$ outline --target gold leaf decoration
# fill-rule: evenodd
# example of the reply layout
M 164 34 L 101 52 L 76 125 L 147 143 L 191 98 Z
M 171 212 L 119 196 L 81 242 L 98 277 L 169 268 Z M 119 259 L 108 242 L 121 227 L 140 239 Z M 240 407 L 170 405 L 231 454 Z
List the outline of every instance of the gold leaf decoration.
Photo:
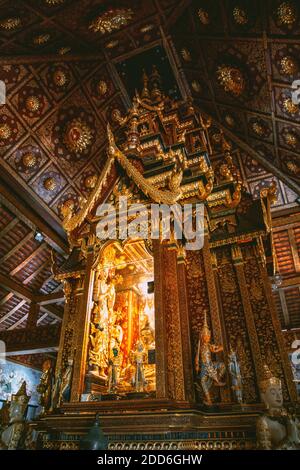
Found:
M 118 30 L 127 25 L 131 21 L 134 14 L 132 8 L 120 8 L 116 9 L 111 9 L 102 14 L 98 16 L 93 20 L 89 26 L 89 29 L 96 33 L 100 32 L 102 34 L 110 33 L 114 31 L 114 30 Z

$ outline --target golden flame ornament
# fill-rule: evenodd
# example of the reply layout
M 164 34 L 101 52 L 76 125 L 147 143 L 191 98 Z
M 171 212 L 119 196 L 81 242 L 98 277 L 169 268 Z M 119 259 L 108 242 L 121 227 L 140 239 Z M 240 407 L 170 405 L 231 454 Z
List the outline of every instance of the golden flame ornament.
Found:
M 290 27 L 294 26 L 295 23 L 297 19 L 297 10 L 293 2 L 283 2 L 278 6 L 277 11 L 277 15 L 278 23 L 281 25 Z
M 102 34 L 110 33 L 114 31 L 114 30 L 118 30 L 127 25 L 132 19 L 134 14 L 132 8 L 119 8 L 117 9 L 111 9 L 100 15 L 93 20 L 89 26 L 89 29 L 96 33 L 100 32 Z
M 299 142 L 299 140 L 297 136 L 294 132 L 286 132 L 283 137 L 286 144 L 291 147 L 296 147 Z
M 58 69 L 54 71 L 53 76 L 53 80 L 54 84 L 58 87 L 63 87 L 68 84 L 68 80 L 69 82 L 67 75 L 63 70 L 59 69 Z
M 33 168 L 31 167 L 35 166 L 37 160 L 36 155 L 32 152 L 26 152 L 22 157 L 22 162 L 24 166 L 24 167 L 29 168 Z
M 12 134 L 12 131 L 8 124 L 5 123 L 0 125 L 0 140 L 6 140 L 10 138 Z
M 68 123 L 65 131 L 64 138 L 64 143 L 71 152 L 79 154 L 85 151 L 91 144 L 93 135 L 92 131 L 88 125 L 81 119 L 74 119 L 69 123 Z
M 25 106 L 28 112 L 37 112 L 40 108 L 41 104 L 39 98 L 33 95 L 27 98 L 25 102 Z
M 7 31 L 11 31 L 16 29 L 21 26 L 21 18 L 17 17 L 9 17 L 11 18 L 7 18 L 0 21 L 0 29 L 6 30 Z
M 297 61 L 292 57 L 290 56 L 286 56 L 282 58 L 280 62 L 281 73 L 285 75 L 292 75 L 297 73 L 299 69 L 299 67 Z
M 64 0 L 45 0 L 46 4 L 51 5 L 49 6 L 54 6 L 59 5 L 64 3 Z
M 97 85 L 97 89 L 100 96 L 104 96 L 107 92 L 108 90 L 108 86 L 106 82 L 104 81 L 106 80 L 100 80 Z
M 286 164 L 286 166 L 291 173 L 297 175 L 300 173 L 300 170 L 298 166 L 295 162 L 291 161 L 288 161 Z
M 44 188 L 48 191 L 50 192 L 54 191 L 57 187 L 57 182 L 54 177 L 50 177 L 46 178 L 43 184 Z
M 234 127 L 235 125 L 235 120 L 232 115 L 228 114 L 226 114 L 225 119 L 226 124 L 230 127 Z
M 283 106 L 285 111 L 289 114 L 293 115 L 298 113 L 299 111 L 299 106 L 293 102 L 291 98 L 285 98 L 283 102 Z
M 252 129 L 255 134 L 261 137 L 265 135 L 266 131 L 265 127 L 261 122 L 257 121 L 256 121 L 252 123 Z
M 97 175 L 95 174 L 94 174 L 87 176 L 84 180 L 84 185 L 86 189 L 93 189 L 95 186 L 97 182 Z
M 242 95 L 245 90 L 246 86 L 246 82 L 243 74 L 241 70 L 237 67 L 230 66 L 226 65 L 220 65 L 217 70 L 217 78 L 219 83 L 223 88 L 227 92 L 237 97 Z
M 235 23 L 239 25 L 245 25 L 247 24 L 249 20 L 246 11 L 241 8 L 237 6 L 237 7 L 234 8 L 232 13 Z
M 199 20 L 202 25 L 206 25 L 210 24 L 210 20 L 208 12 L 202 8 L 199 8 L 198 12 L 198 16 Z
M 38 45 L 38 46 L 46 44 L 50 39 L 51 35 L 48 33 L 43 33 L 45 34 L 40 34 L 34 37 L 33 42 L 34 45 Z

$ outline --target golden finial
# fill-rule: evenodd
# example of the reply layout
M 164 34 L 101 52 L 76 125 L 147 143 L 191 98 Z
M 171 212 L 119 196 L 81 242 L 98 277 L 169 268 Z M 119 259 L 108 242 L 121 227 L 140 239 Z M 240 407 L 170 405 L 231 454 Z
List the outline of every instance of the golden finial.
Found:
M 203 325 L 201 331 L 201 336 L 203 336 L 210 335 L 210 331 L 207 321 L 207 312 L 205 309 L 204 314 L 204 318 Z

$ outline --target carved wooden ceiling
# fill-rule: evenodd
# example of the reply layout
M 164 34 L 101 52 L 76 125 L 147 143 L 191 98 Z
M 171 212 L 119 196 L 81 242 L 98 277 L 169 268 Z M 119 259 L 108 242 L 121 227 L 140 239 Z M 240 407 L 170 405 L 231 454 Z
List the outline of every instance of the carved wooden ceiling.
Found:
M 172 31 L 180 63 L 179 67 L 183 70 L 187 84 L 196 102 L 226 127 L 234 136 L 250 146 L 256 152 L 268 171 L 290 182 L 290 186 L 299 191 L 300 171 L 300 115 L 299 106 L 291 102 L 292 81 L 300 77 L 299 46 L 300 20 L 300 2 L 272 0 L 262 2 L 257 0 L 198 0 L 192 2 L 177 22 Z
M 61 263 L 66 252 L 66 239 L 61 227 L 61 209 L 64 204 L 78 206 L 93 188 L 105 161 L 106 125 L 108 121 L 117 129 L 116 115 L 124 114 L 130 101 L 121 66 L 129 60 L 162 47 L 175 76 L 180 94 L 185 98 L 192 96 L 196 105 L 213 116 L 220 125 L 214 125 L 210 131 L 214 149 L 214 163 L 222 158 L 218 137 L 223 126 L 233 145 L 233 155 L 242 172 L 248 191 L 257 197 L 261 188 L 275 179 L 279 187 L 277 209 L 297 210 L 296 196 L 299 191 L 300 112 L 288 104 L 291 93 L 291 84 L 300 72 L 299 52 L 300 6 L 285 11 L 286 20 L 278 18 L 278 9 L 283 1 L 209 0 L 150 0 L 144 1 L 64 0 L 0 0 L 0 79 L 5 81 L 7 88 L 7 103 L 0 107 L 0 200 L 2 204 L 0 226 L 0 258 L 4 257 L 3 276 L 15 283 L 0 290 L 0 329 L 19 328 L 25 326 L 33 296 L 56 293 L 58 287 L 52 278 L 49 262 L 50 248 L 58 251 Z M 38 315 L 38 325 L 43 326 L 58 321 L 62 308 L 56 303 L 44 304 Z M 42 245 L 34 241 L 33 235 L 37 226 L 46 237 Z M 8 200 L 12 194 L 16 194 L 17 201 Z M 24 219 L 19 215 L 25 211 L 29 212 Z M 23 201 L 22 210 L 18 201 Z

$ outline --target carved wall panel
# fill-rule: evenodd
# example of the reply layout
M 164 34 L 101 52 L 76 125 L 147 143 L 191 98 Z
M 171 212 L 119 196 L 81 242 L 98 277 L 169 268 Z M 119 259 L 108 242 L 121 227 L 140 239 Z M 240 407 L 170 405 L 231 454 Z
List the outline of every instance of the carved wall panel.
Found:
M 184 381 L 184 376 L 183 372 L 184 366 L 182 359 L 182 349 L 181 330 L 179 304 L 178 295 L 177 274 L 177 257 L 176 250 L 170 250 L 165 246 L 163 249 L 163 259 L 164 285 L 164 305 L 165 327 L 165 335 L 167 358 L 167 394 L 170 399 L 185 400 Z
M 282 383 L 284 399 L 289 402 L 290 396 L 288 388 L 287 381 L 283 365 L 284 359 L 282 356 L 278 339 L 278 335 L 282 335 L 279 326 L 277 332 L 275 331 L 276 325 L 273 324 L 272 314 L 265 289 L 264 282 L 262 276 L 262 271 L 263 267 L 260 267 L 259 261 L 255 255 L 255 251 L 253 247 L 243 250 L 244 260 L 246 261 L 244 265 L 244 270 L 249 293 L 250 300 L 257 332 L 257 336 L 261 353 L 262 360 L 267 364 L 274 375 L 281 379 Z
M 243 391 L 244 399 L 246 403 L 252 403 L 258 401 L 258 395 L 255 383 L 255 371 L 251 350 L 250 342 L 240 290 L 236 272 L 231 257 L 230 251 L 225 248 L 216 251 L 218 264 L 218 271 L 220 290 L 220 297 L 222 306 L 223 316 L 226 332 L 228 342 L 237 353 L 240 364 L 244 390 Z

